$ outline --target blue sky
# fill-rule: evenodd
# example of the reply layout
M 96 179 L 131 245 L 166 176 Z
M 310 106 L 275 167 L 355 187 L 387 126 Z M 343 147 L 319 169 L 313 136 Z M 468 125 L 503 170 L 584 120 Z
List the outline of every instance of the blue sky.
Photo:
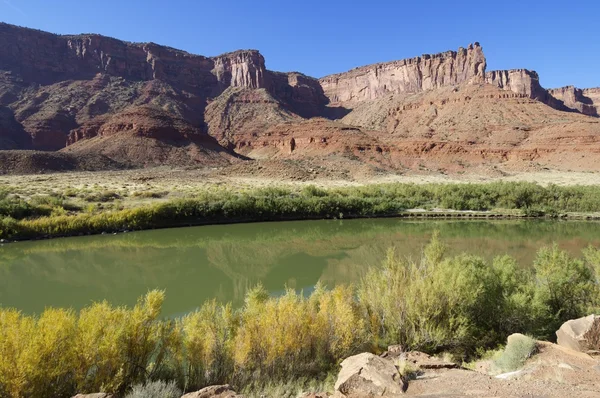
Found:
M 454 49 L 478 40 L 482 44 L 488 61 L 488 69 L 528 68 L 539 72 L 542 85 L 549 88 L 572 84 L 581 87 L 600 87 L 600 0 L 565 1 L 561 0 L 482 1 L 460 0 L 449 1 L 355 0 L 305 0 L 301 1 L 277 0 L 209 0 L 106 0 L 102 1 L 68 0 L 0 0 L 0 21 L 58 33 L 99 33 L 125 40 L 142 42 L 151 41 L 208 56 L 243 48 L 256 48 L 265 56 L 268 69 L 283 71 L 296 70 L 315 77 L 343 71 L 362 65 Z

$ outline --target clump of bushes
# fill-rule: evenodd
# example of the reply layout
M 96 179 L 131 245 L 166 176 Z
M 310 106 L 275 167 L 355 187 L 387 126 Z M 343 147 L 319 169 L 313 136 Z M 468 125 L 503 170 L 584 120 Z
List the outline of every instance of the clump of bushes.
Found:
M 103 392 L 151 396 L 156 391 L 193 391 L 211 384 L 232 384 L 240 391 L 279 391 L 284 397 L 294 393 L 312 380 L 328 383 L 343 358 L 368 350 L 378 352 L 393 343 L 430 353 L 449 352 L 466 360 L 506 342 L 507 335 L 518 332 L 544 339 L 551 339 L 557 327 L 568 319 L 582 316 L 600 308 L 599 262 L 600 250 L 588 248 L 583 260 L 572 258 L 555 246 L 540 250 L 532 268 L 522 270 L 511 257 L 498 257 L 491 264 L 476 256 L 448 256 L 445 244 L 435 235 L 424 249 L 422 258 L 416 261 L 401 258 L 391 251 L 382 267 L 371 270 L 357 287 L 339 286 L 330 291 L 319 284 L 309 296 L 290 290 L 278 297 L 272 297 L 260 286 L 248 292 L 244 306 L 238 309 L 212 301 L 203 304 L 199 309 L 177 320 L 159 319 L 164 292 L 151 291 L 132 308 L 115 307 L 106 302 L 96 303 L 78 312 L 64 309 L 46 309 L 39 317 L 26 315 L 12 309 L 0 309 L 0 397 L 70 397 L 75 393 Z M 498 368 L 509 369 L 519 365 L 533 352 L 529 340 L 510 345 L 498 361 Z M 281 382 L 285 384 L 284 391 L 276 388 Z
M 552 185 L 545 187 L 531 183 L 489 183 L 485 184 L 388 184 L 328 189 L 309 186 L 295 190 L 288 188 L 268 188 L 245 191 L 224 190 L 199 192 L 194 197 L 167 201 L 162 203 L 127 209 L 113 209 L 108 206 L 95 208 L 95 212 L 86 212 L 80 207 L 70 205 L 58 197 L 43 203 L 35 203 L 41 199 L 25 200 L 0 192 L 0 238 L 23 239 L 44 236 L 55 236 L 153 228 L 185 224 L 236 221 L 259 221 L 316 218 L 339 218 L 392 216 L 413 208 L 440 208 L 456 210 L 490 210 L 509 211 L 532 217 L 550 216 L 555 217 L 564 212 L 600 212 L 600 187 L 573 186 L 563 187 Z M 89 202 L 113 202 L 122 197 L 114 191 L 95 191 L 84 195 L 82 199 Z M 165 195 L 160 192 L 135 192 L 133 196 L 157 198 Z
M 418 262 L 398 257 L 391 250 L 382 268 L 369 271 L 358 289 L 358 297 L 370 325 L 374 342 L 381 348 L 397 343 L 409 348 L 429 352 L 447 351 L 466 357 L 476 355 L 478 350 L 494 347 L 503 343 L 508 335 L 519 332 L 545 339 L 553 339 L 555 331 L 567 320 L 584 316 L 600 308 L 599 294 L 600 290 L 598 266 L 591 262 L 599 257 L 597 249 L 589 248 L 586 252 L 587 261 L 572 258 L 556 246 L 540 249 L 532 268 L 526 269 L 519 267 L 513 259 L 507 256 L 498 257 L 490 265 L 480 257 L 464 255 L 449 258 L 446 254 L 446 247 L 435 234 Z

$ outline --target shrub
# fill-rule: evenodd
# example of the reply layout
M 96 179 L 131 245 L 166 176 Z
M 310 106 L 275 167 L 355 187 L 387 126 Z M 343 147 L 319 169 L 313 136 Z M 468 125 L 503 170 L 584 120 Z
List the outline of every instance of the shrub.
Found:
M 201 309 L 186 316 L 179 321 L 178 328 L 183 334 L 182 340 L 183 348 L 181 362 L 183 366 L 183 378 L 186 382 L 186 390 L 202 388 L 207 385 L 220 384 L 226 383 L 233 372 L 232 345 L 237 324 L 237 319 L 230 305 L 223 306 L 211 301 L 203 305 Z
M 3 232 L 6 238 L 29 238 L 47 235 L 54 236 L 122 230 L 144 229 L 154 227 L 179 225 L 183 223 L 198 223 L 315 218 L 340 218 L 395 215 L 409 208 L 428 208 L 439 207 L 458 210 L 519 210 L 518 213 L 537 217 L 557 215 L 561 212 L 586 211 L 600 211 L 600 187 L 544 187 L 531 183 L 490 183 L 486 184 L 387 184 L 327 189 L 310 186 L 295 190 L 278 187 L 251 190 L 233 189 L 204 190 L 189 198 L 169 200 L 158 204 L 145 205 L 131 209 L 111 210 L 119 206 L 98 206 L 83 208 L 64 202 L 61 194 L 27 201 L 5 192 L 0 197 L 0 217 L 11 217 L 17 220 L 12 230 Z M 82 199 L 91 202 L 112 202 L 122 197 L 115 191 L 87 191 L 80 194 Z M 145 192 L 138 195 L 161 196 L 162 192 Z
M 537 343 L 533 338 L 523 335 L 514 335 L 509 340 L 507 345 L 500 355 L 493 362 L 494 367 L 500 372 L 503 373 L 515 371 L 521 369 L 525 363 L 537 350 Z
M 418 262 L 397 258 L 392 250 L 389 254 L 382 269 L 370 271 L 363 280 L 359 289 L 359 298 L 371 323 L 373 334 L 377 336 L 377 343 L 382 348 L 389 344 L 398 343 L 408 348 L 433 352 L 456 349 L 469 352 L 478 344 L 489 344 L 496 339 L 494 325 L 496 312 L 501 303 L 501 287 L 491 268 L 480 258 L 463 255 L 452 258 L 445 258 L 446 249 L 435 234 L 431 242 L 426 246 L 422 259 Z
M 72 347 L 75 336 L 75 316 L 71 311 L 56 309 L 47 309 L 39 318 L 27 317 L 13 310 L 0 310 L 0 374 L 0 391 L 4 391 L 8 396 L 15 397 L 27 396 L 36 397 L 55 397 L 68 396 L 74 386 L 73 369 L 76 354 Z
M 180 398 L 183 392 L 179 389 L 174 381 L 167 382 L 159 381 L 148 382 L 144 384 L 138 384 L 133 387 L 131 392 L 126 395 L 126 398 Z
M 598 284 L 593 270 L 581 260 L 572 258 L 554 244 L 552 247 L 540 249 L 534 262 L 535 278 L 535 294 L 533 305 L 537 312 L 539 326 L 535 332 L 537 336 L 552 338 L 554 333 L 562 324 L 570 319 L 578 318 L 587 315 L 588 310 L 597 303 Z

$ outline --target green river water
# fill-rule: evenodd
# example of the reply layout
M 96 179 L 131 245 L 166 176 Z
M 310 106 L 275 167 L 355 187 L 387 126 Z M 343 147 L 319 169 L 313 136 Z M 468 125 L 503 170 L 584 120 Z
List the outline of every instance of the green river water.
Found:
M 320 280 L 328 286 L 358 281 L 367 268 L 380 264 L 390 246 L 395 246 L 400 254 L 416 257 L 436 229 L 453 253 L 466 252 L 490 258 L 505 253 L 514 256 L 522 266 L 530 266 L 538 248 L 554 242 L 574 255 L 589 244 L 600 246 L 600 224 L 593 222 L 533 221 L 411 221 L 400 219 L 370 219 L 365 220 L 280 222 L 208 226 L 147 231 L 115 235 L 106 235 L 13 243 L 0 246 L 0 306 L 18 308 L 28 314 L 41 312 L 47 306 L 80 308 L 94 301 L 107 300 L 116 305 L 131 305 L 148 290 L 158 288 L 166 290 L 167 297 L 163 309 L 164 316 L 174 316 L 191 311 L 210 298 L 242 305 L 246 290 L 260 282 L 273 294 L 278 294 L 286 286 L 307 292 Z

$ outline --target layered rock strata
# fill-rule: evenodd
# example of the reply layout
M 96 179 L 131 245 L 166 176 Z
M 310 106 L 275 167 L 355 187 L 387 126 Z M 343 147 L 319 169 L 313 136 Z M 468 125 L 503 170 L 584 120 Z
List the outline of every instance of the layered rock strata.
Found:
M 566 107 L 589 116 L 599 116 L 600 112 L 600 88 L 590 89 L 580 89 L 573 86 L 568 86 L 560 88 L 547 90 L 551 95 L 562 102 Z
M 319 80 L 325 94 L 332 103 L 353 102 L 376 99 L 391 93 L 411 93 L 464 83 L 483 81 L 486 67 L 486 61 L 482 48 L 477 42 L 465 48 L 433 55 L 428 55 L 397 61 L 375 64 L 354 69 L 349 72 L 327 76 Z
M 496 86 L 501 89 L 513 92 L 539 101 L 559 110 L 565 110 L 564 105 L 550 94 L 547 90 L 542 87 L 539 81 L 539 76 L 537 72 L 526 69 L 514 69 L 510 70 L 498 70 L 485 73 L 485 83 Z

